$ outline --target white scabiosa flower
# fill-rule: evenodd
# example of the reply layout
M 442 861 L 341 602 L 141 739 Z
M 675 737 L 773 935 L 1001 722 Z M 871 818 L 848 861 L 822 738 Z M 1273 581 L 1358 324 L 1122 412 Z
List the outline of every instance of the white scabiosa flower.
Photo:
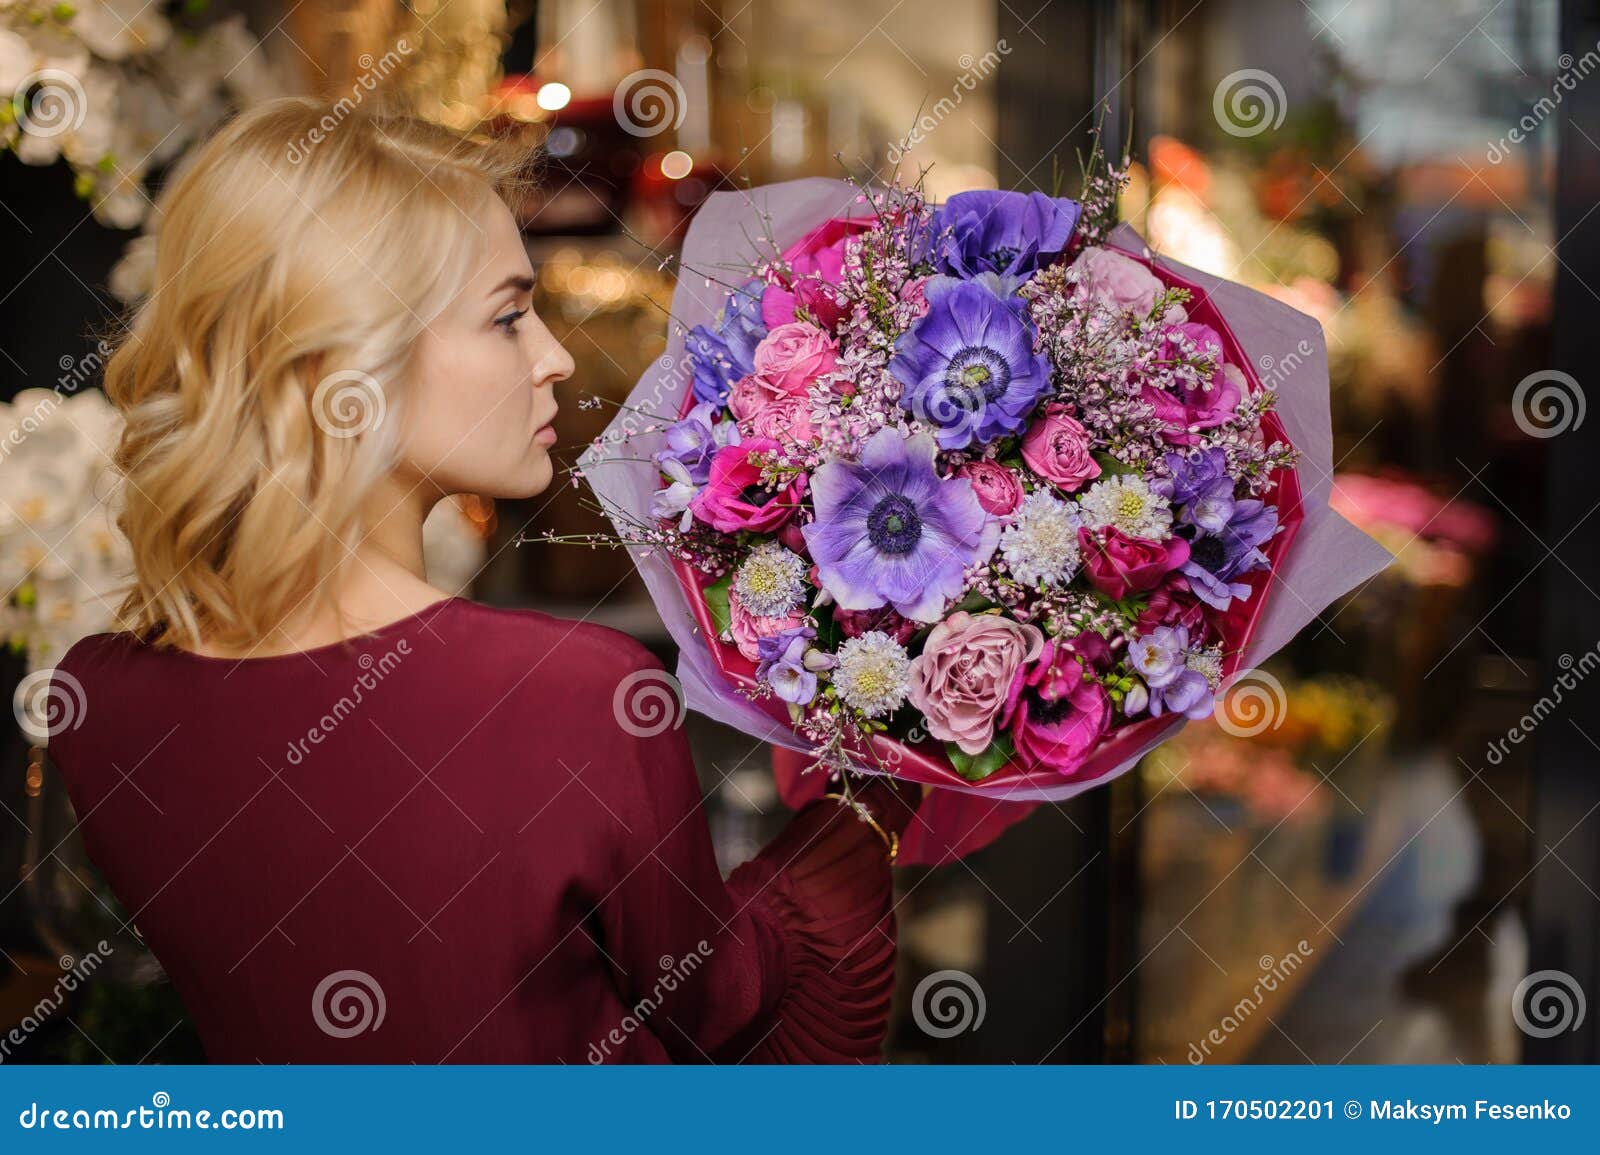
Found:
M 909 688 L 910 660 L 903 646 L 882 631 L 870 631 L 844 642 L 837 653 L 833 681 L 835 692 L 845 704 L 868 718 L 878 718 L 890 714 L 906 700 Z
M 1211 647 L 1191 649 L 1185 655 L 1184 664 L 1187 669 L 1197 672 L 1204 676 L 1213 693 L 1220 687 L 1222 679 L 1222 652 L 1220 646 Z
M 743 606 L 752 614 L 759 617 L 782 618 L 798 608 L 804 600 L 806 565 L 799 556 L 779 543 L 769 541 L 756 546 L 741 565 L 733 582 L 733 588 Z
M 1093 529 L 1115 528 L 1130 536 L 1154 540 L 1164 540 L 1170 537 L 1173 517 L 1169 501 L 1153 491 L 1142 476 L 1135 474 L 1117 474 L 1096 483 L 1079 499 L 1084 524 Z
M 1027 495 L 1000 536 L 1000 550 L 1013 577 L 1022 584 L 1032 586 L 1039 583 L 1064 584 L 1072 578 L 1081 561 L 1077 532 L 1081 521 L 1079 510 L 1042 489 Z

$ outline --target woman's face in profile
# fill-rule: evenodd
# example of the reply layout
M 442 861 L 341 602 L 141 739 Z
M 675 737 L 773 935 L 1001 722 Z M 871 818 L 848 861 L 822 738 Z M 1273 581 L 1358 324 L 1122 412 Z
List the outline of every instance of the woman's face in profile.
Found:
M 574 361 L 531 308 L 533 272 L 514 216 L 498 198 L 489 198 L 474 218 L 483 235 L 482 255 L 464 289 L 428 326 L 420 338 L 407 390 L 400 444 L 400 470 L 443 494 L 462 492 L 505 498 L 534 496 L 548 487 L 554 474 L 550 452 L 557 440 L 555 384 L 571 375 Z

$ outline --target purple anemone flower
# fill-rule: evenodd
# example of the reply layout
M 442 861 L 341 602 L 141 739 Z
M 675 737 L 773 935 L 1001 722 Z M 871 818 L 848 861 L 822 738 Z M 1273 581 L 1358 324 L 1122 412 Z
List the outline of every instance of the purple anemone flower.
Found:
M 941 236 L 937 262 L 942 271 L 968 278 L 986 272 L 1027 277 L 1065 249 L 1080 215 L 1080 204 L 1065 198 L 1052 198 L 1038 192 L 979 190 L 956 194 L 938 210 L 934 222 Z
M 696 325 L 686 337 L 685 346 L 691 365 L 693 391 L 698 401 L 722 404 L 734 383 L 754 371 L 754 349 L 766 335 L 767 329 L 762 317 L 761 300 L 765 284 L 761 279 L 753 279 L 732 292 L 714 327 Z
M 731 420 L 715 421 L 721 407 L 711 402 L 701 402 L 693 407 L 683 419 L 667 427 L 664 434 L 665 447 L 654 455 L 654 460 L 664 467 L 668 461 L 676 461 L 684 467 L 694 488 L 703 487 L 709 479 L 712 457 L 723 446 L 739 444 L 741 438 L 737 423 Z
M 1034 330 L 1020 309 L 974 281 L 931 280 L 927 288 L 928 312 L 901 337 L 889 370 L 904 386 L 900 403 L 920 419 L 938 427 L 937 440 L 942 449 L 959 449 L 1021 432 L 1031 411 L 1050 388 L 1049 359 L 1034 349 Z
M 1202 533 L 1191 539 L 1189 559 L 1181 569 L 1195 595 L 1215 609 L 1226 610 L 1234 599 L 1244 599 L 1249 596 L 1250 586 L 1232 579 L 1267 567 L 1271 563 L 1260 547 L 1272 538 L 1278 529 L 1276 510 L 1260 501 L 1252 499 L 1234 502 L 1225 525 L 1217 533 Z
M 905 618 L 923 622 L 938 621 L 947 602 L 962 592 L 965 568 L 988 559 L 997 544 L 1000 525 L 985 513 L 968 478 L 940 479 L 934 467 L 937 448 L 932 437 L 924 433 L 907 438 L 894 428 L 884 428 L 867 440 L 858 462 L 831 461 L 818 468 L 809 482 L 817 519 L 802 528 L 822 586 L 844 610 L 869 610 L 889 605 Z

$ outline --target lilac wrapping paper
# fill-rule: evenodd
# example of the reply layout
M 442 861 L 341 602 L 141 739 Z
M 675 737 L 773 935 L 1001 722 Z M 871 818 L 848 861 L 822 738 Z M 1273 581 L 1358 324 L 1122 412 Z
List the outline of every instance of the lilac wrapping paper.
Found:
M 713 322 L 730 286 L 746 280 L 755 261 L 775 254 L 765 239 L 771 237 L 781 250 L 830 218 L 871 215 L 856 189 L 843 181 L 810 178 L 747 190 L 714 192 L 692 220 L 685 240 L 665 354 L 645 373 L 615 420 L 578 462 L 590 487 L 617 526 L 648 519 L 650 497 L 660 482 L 650 456 L 661 447 L 661 433 L 637 431 L 678 417 L 692 377 L 683 344 L 690 328 Z M 1316 321 L 1263 294 L 1159 257 L 1156 263 L 1204 288 L 1251 361 L 1257 375 L 1278 385 L 1280 418 L 1299 455 L 1304 520 L 1273 584 L 1236 679 L 1274 654 L 1337 598 L 1378 573 L 1392 560 L 1383 548 L 1328 507 L 1333 472 L 1327 359 L 1322 330 Z M 678 676 L 687 706 L 760 740 L 802 751 L 810 748 L 789 729 L 737 693 L 716 668 L 675 573 L 663 553 L 629 547 L 665 627 L 679 648 Z M 1107 782 L 1130 769 L 1147 750 L 1171 737 L 1170 730 L 1151 741 L 1109 773 L 1089 782 L 985 788 L 980 784 L 946 788 L 996 799 L 1060 801 Z M 1142 257 L 1152 256 L 1140 237 L 1125 224 L 1111 236 L 1111 245 Z

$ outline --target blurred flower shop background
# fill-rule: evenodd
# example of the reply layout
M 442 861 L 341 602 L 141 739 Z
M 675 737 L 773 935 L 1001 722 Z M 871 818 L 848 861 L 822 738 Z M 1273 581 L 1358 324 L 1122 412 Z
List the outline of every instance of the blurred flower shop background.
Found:
M 2 0 L 0 7 L 0 378 L 0 606 L 18 729 L 0 768 L 0 1026 L 12 1060 L 128 1063 L 199 1059 L 182 1007 L 74 838 L 74 819 L 36 738 L 47 723 L 46 672 L 77 637 L 110 628 L 125 557 L 114 527 L 108 453 L 119 423 L 95 385 L 124 309 L 152 287 L 156 192 L 187 151 L 227 112 L 284 92 L 314 92 L 349 106 L 394 99 L 458 128 L 521 133 L 541 155 L 541 187 L 521 222 L 539 277 L 539 309 L 579 364 L 560 422 L 570 463 L 665 346 L 677 246 L 694 209 L 712 192 L 811 175 L 922 179 L 933 198 L 989 187 L 1072 191 L 1096 123 L 1134 159 L 1123 214 L 1159 254 L 1270 294 L 1322 323 L 1331 359 L 1336 508 L 1396 555 L 1389 570 L 1323 615 L 1288 651 L 1111 787 L 1035 813 L 968 862 L 902 872 L 901 977 L 889 1056 L 896 1061 L 1505 1062 L 1522 1058 L 1535 867 L 1594 879 L 1576 860 L 1536 836 L 1531 717 L 1556 669 L 1581 677 L 1600 659 L 1589 634 L 1542 651 L 1538 567 L 1554 562 L 1541 514 L 1551 439 L 1582 423 L 1582 390 L 1550 368 L 1557 277 L 1557 106 L 1600 66 L 1596 50 L 1568 52 L 1557 0 L 1141 0 L 1091 4 L 1026 0 L 317 0 Z M 670 643 L 624 555 L 546 540 L 605 528 L 578 477 L 527 503 L 452 500 L 428 524 L 433 580 L 482 600 L 598 621 L 640 636 L 671 662 Z M 719 856 L 729 870 L 782 826 L 767 747 L 689 715 Z M 1256 368 L 1281 386 L 1298 371 L 1292 359 Z M 81 981 L 74 960 L 105 955 Z

